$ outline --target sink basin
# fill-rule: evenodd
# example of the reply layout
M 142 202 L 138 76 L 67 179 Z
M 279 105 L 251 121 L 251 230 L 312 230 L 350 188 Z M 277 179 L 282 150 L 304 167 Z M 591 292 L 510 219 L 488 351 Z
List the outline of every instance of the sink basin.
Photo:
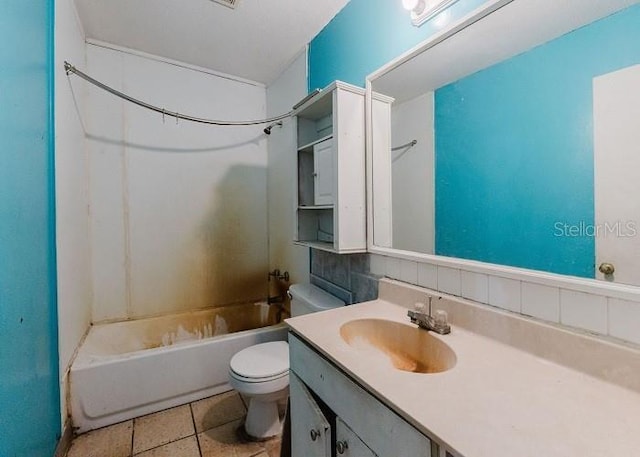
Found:
M 456 356 L 453 350 L 445 343 L 428 332 L 406 324 L 379 319 L 359 319 L 347 322 L 341 326 L 340 333 L 343 340 L 356 350 L 362 351 L 363 355 L 374 359 L 373 363 L 379 363 L 399 370 L 417 373 L 439 373 L 449 370 L 456 365 Z

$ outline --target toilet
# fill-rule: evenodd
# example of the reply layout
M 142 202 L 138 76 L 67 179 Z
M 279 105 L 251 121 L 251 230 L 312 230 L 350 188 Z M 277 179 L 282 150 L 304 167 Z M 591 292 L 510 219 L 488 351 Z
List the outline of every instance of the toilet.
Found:
M 231 386 L 249 400 L 248 411 L 244 427 L 247 434 L 253 439 L 263 440 L 281 433 L 282 425 L 278 406 L 287 400 L 289 389 L 289 351 L 288 342 L 276 341 L 251 346 L 236 353 L 230 361 L 229 380 Z M 343 301 L 310 284 L 293 284 L 288 293 L 291 299 L 291 313 L 293 317 L 344 306 Z

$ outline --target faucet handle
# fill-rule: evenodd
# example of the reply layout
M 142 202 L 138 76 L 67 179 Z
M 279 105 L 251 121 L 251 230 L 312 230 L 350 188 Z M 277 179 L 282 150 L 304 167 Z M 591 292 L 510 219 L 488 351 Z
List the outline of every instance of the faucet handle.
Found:
M 436 310 L 434 314 L 434 316 L 435 324 L 443 327 L 448 325 L 448 315 L 446 311 L 442 310 Z
M 420 302 L 416 302 L 414 306 L 414 311 L 419 313 L 426 314 L 427 308 L 425 303 Z
M 446 311 L 442 310 L 436 310 L 434 314 L 434 318 L 433 329 L 438 333 L 442 334 L 446 334 L 450 333 L 451 327 L 448 322 L 448 315 Z

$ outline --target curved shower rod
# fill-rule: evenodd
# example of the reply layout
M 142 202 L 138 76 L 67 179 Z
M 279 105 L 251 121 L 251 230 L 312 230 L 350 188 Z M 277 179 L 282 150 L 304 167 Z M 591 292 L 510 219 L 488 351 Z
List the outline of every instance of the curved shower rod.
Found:
M 176 120 L 181 119 L 192 122 L 211 125 L 226 126 L 244 126 L 275 123 L 289 117 L 294 114 L 294 110 L 281 115 L 265 119 L 242 121 L 225 121 L 208 119 L 182 114 L 164 109 L 137 99 L 112 88 L 101 82 L 96 80 L 79 70 L 68 62 L 64 61 L 64 67 L 67 75 L 74 74 L 94 85 L 116 96 L 139 106 L 156 112 L 160 114 L 176 118 Z
M 416 145 L 417 144 L 417 140 L 414 139 L 414 140 L 402 145 L 394 147 L 391 148 L 391 151 L 395 151 L 403 149 L 408 149 Z

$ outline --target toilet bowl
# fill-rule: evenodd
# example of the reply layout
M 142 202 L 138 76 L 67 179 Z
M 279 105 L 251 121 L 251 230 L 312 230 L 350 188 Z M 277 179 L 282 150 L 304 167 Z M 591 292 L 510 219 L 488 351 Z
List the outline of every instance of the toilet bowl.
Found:
M 280 434 L 282 427 L 282 422 L 279 414 L 278 403 L 284 401 L 288 397 L 289 375 L 289 350 L 287 342 L 277 341 L 251 346 L 242 350 L 233 356 L 230 363 L 229 380 L 232 387 L 246 397 L 249 402 L 248 411 L 245 423 L 245 432 L 254 439 L 264 439 Z
M 288 397 L 289 385 L 289 352 L 288 343 L 284 341 L 277 341 L 251 346 L 240 351 L 231 358 L 229 370 L 229 384 L 249 400 L 248 411 L 244 426 L 246 433 L 253 439 L 262 440 L 280 434 L 282 429 L 282 420 L 278 405 L 283 403 Z M 296 316 L 343 306 L 344 302 L 316 287 L 310 284 L 295 284 L 288 289 L 291 300 L 291 315 Z

